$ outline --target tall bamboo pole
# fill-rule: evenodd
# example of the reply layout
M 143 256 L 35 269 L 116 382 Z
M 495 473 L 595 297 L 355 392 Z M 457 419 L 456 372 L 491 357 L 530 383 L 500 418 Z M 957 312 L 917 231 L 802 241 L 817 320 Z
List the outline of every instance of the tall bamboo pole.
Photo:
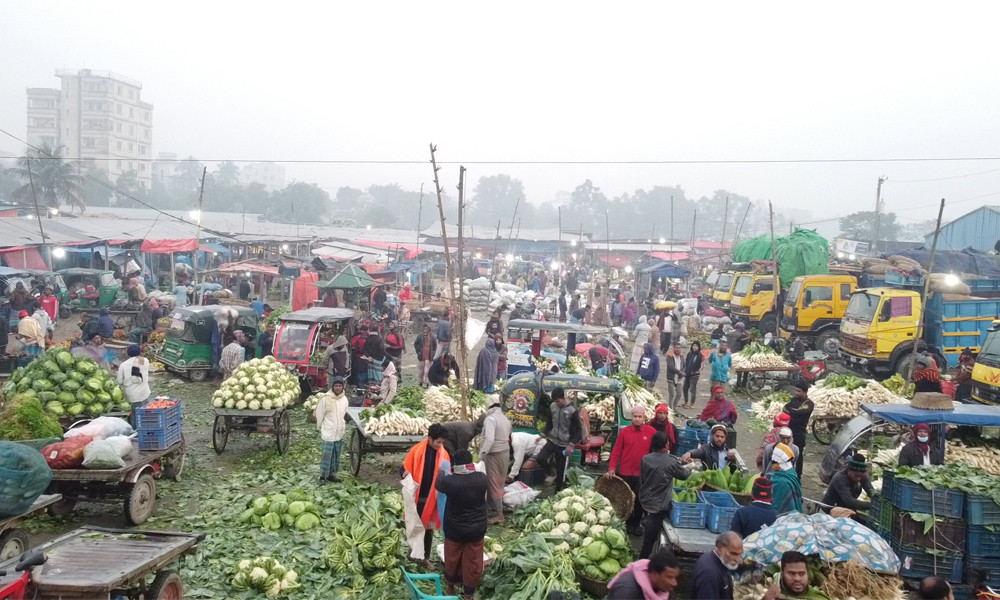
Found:
M 776 247 L 774 233 L 774 220 L 773 209 L 771 201 L 768 201 L 769 209 L 770 235 L 771 239 L 773 270 L 773 302 L 777 305 L 777 300 L 780 290 L 780 284 L 778 274 L 776 252 Z M 775 319 L 775 329 L 774 334 L 776 340 L 779 336 L 778 327 L 779 319 Z
M 929 257 L 928 270 L 924 280 L 923 289 L 921 295 L 921 314 L 918 323 L 918 329 L 916 338 L 913 345 L 911 367 L 906 375 L 906 382 L 911 383 L 915 369 L 915 360 L 926 326 L 927 302 L 927 297 L 929 292 L 930 276 L 933 271 L 936 248 L 940 231 L 945 201 L 943 197 L 941 200 Z
M 203 167 L 203 174 L 201 180 L 198 203 L 196 235 L 196 246 L 192 255 L 193 275 L 193 279 L 195 290 L 195 305 L 201 305 L 203 300 L 203 292 L 198 289 L 198 276 L 197 265 L 200 243 L 203 203 L 204 184 L 207 171 L 207 167 Z
M 468 398 L 469 394 L 468 385 L 469 374 L 468 361 L 468 348 L 466 342 L 466 310 L 463 302 L 459 301 L 455 303 L 459 310 L 455 312 L 455 321 L 454 326 L 459 332 L 458 342 L 459 356 L 459 370 L 462 375 L 459 379 L 462 402 L 462 419 L 468 419 Z M 458 241 L 457 245 L 458 255 L 457 262 L 459 273 L 459 299 L 464 288 L 465 279 L 464 260 L 464 223 L 465 201 L 465 174 L 466 170 L 464 166 L 460 166 L 458 189 Z

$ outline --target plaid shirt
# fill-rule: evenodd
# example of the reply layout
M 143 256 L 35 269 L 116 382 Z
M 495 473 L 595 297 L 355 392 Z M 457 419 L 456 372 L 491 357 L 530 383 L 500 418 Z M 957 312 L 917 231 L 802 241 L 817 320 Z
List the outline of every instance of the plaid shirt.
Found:
M 228 375 L 235 371 L 244 361 L 245 357 L 245 350 L 238 342 L 232 342 L 223 348 L 219 363 L 220 368 Z

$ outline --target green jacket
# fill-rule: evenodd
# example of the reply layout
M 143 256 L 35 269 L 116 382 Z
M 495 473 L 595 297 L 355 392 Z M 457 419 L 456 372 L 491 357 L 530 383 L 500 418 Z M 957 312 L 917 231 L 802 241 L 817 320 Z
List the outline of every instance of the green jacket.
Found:
M 770 476 L 772 484 L 772 505 L 779 515 L 793 511 L 802 512 L 802 494 L 801 485 L 794 469 L 782 471 L 773 471 Z

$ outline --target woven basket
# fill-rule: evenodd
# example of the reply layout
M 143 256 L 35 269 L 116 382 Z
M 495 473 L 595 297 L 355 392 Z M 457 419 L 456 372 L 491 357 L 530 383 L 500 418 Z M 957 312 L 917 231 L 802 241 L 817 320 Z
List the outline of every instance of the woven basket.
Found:
M 595 490 L 609 500 L 618 517 L 622 520 L 627 520 L 633 510 L 635 499 L 635 494 L 624 480 L 613 473 L 610 477 L 603 476 L 598 478 L 595 484 Z
M 707 482 L 703 482 L 703 488 L 708 491 L 724 491 L 730 493 L 738 503 L 742 506 L 750 505 L 753 501 L 752 496 L 749 494 L 729 491 L 731 490 L 716 487 Z
M 597 598 L 606 598 L 608 591 L 608 581 L 604 581 L 592 578 L 588 576 L 581 571 L 576 571 L 578 582 L 582 591 L 591 595 Z
M 951 396 L 942 393 L 928 392 L 917 392 L 911 400 L 911 406 L 915 408 L 927 410 L 954 410 L 954 404 Z

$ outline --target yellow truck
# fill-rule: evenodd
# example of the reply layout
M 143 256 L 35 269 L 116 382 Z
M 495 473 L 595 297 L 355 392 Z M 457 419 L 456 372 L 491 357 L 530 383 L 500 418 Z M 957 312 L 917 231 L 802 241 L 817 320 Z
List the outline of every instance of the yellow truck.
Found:
M 981 346 L 972 374 L 972 399 L 983 404 L 1000 404 L 1000 320 L 994 320 Z
M 744 272 L 725 270 L 720 272 L 710 302 L 711 306 L 728 314 L 730 310 L 730 304 L 733 297 L 733 291 L 736 279 L 740 275 L 744 274 Z
M 836 274 L 798 276 L 794 279 L 785 295 L 782 311 L 779 334 L 782 339 L 788 339 L 794 336 L 801 337 L 816 349 L 824 352 L 830 356 L 836 356 L 840 345 L 840 326 L 852 293 L 856 290 L 858 283 L 857 278 L 851 275 Z
M 774 273 L 752 272 L 752 273 L 739 273 L 735 280 L 730 306 L 732 320 L 745 322 L 749 328 L 756 327 L 763 333 L 770 332 L 774 333 L 778 324 L 778 314 L 775 308 L 775 277 Z
M 945 300 L 945 295 L 933 292 L 928 295 L 926 308 L 921 304 L 920 282 L 903 282 L 903 287 L 882 287 L 858 289 L 852 294 L 841 323 L 839 355 L 846 367 L 865 376 L 882 376 L 898 373 L 906 377 L 912 368 L 914 345 L 918 351 L 929 350 L 941 369 L 957 367 L 959 354 L 966 346 L 976 353 L 980 350 L 992 322 L 1000 313 L 1000 280 L 966 280 L 974 296 L 966 300 Z M 887 285 L 901 285 L 892 279 L 892 273 L 887 273 Z M 921 320 L 927 310 L 922 329 Z

